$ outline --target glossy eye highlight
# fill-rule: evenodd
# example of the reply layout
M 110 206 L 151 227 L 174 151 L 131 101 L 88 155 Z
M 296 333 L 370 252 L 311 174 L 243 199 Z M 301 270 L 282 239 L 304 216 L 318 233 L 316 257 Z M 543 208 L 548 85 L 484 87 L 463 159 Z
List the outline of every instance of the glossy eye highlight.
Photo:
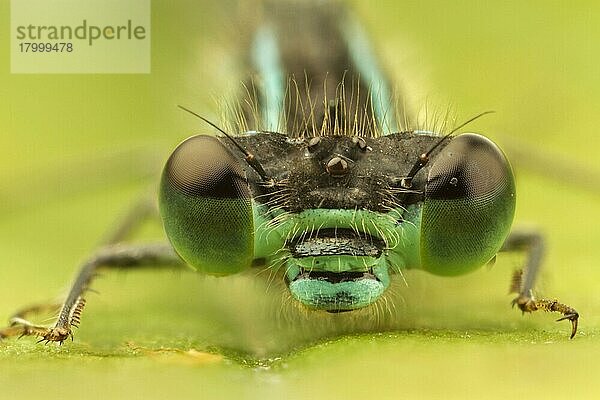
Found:
M 251 196 L 243 171 L 237 159 L 215 136 L 198 135 L 187 139 L 176 148 L 168 160 L 163 171 L 159 192 L 160 212 L 167 235 L 178 254 L 191 266 L 206 273 L 217 275 L 225 275 L 237 272 L 249 266 L 253 257 L 254 232 Z
M 508 234 L 513 220 L 515 205 L 515 188 L 514 179 L 510 165 L 501 150 L 490 140 L 480 135 L 468 133 L 456 137 L 436 155 L 427 179 L 421 225 L 421 262 L 424 269 L 437 275 L 459 275 L 473 270 L 489 261 L 498 251 Z

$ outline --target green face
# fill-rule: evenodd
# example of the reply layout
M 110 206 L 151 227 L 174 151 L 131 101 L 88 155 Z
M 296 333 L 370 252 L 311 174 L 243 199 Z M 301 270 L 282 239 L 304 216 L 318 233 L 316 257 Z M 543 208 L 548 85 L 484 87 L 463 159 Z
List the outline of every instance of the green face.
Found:
M 294 298 L 309 308 L 335 312 L 352 310 L 368 306 L 374 302 L 383 294 L 390 284 L 390 274 L 400 271 L 404 266 L 402 260 L 416 257 L 413 250 L 419 247 L 413 245 L 409 245 L 409 241 L 414 241 L 418 234 L 414 225 L 396 223 L 401 214 L 394 212 L 385 214 L 364 210 L 348 210 L 314 209 L 302 212 L 289 218 L 283 223 L 275 227 L 263 224 L 257 235 L 266 239 L 256 249 L 257 254 L 269 254 L 279 249 L 281 266 L 285 273 L 284 277 Z
M 393 191 L 392 185 L 404 176 L 406 167 L 393 172 L 396 165 L 409 165 L 413 160 L 396 160 L 376 149 L 390 147 L 389 142 L 373 142 L 372 152 L 356 155 L 347 151 L 348 159 L 353 155 L 355 165 L 328 175 L 327 163 L 314 162 L 314 143 L 297 141 L 275 149 L 276 136 L 246 138 L 246 144 L 266 147 L 271 154 L 262 154 L 265 170 L 277 177 L 269 185 L 243 173 L 243 162 L 215 137 L 195 136 L 182 143 L 173 153 L 166 165 L 160 187 L 161 213 L 167 234 L 177 252 L 191 266 L 205 273 L 223 275 L 235 273 L 261 261 L 261 267 L 277 270 L 295 299 L 309 308 L 334 312 L 354 310 L 374 303 L 384 294 L 395 274 L 405 269 L 422 269 L 438 275 L 460 275 L 471 271 L 489 261 L 500 248 L 509 231 L 514 212 L 515 199 L 514 180 L 509 164 L 500 150 L 490 140 L 475 134 L 464 134 L 454 138 L 431 158 L 430 166 L 421 170 L 414 180 L 415 189 Z M 339 144 L 350 138 L 330 138 L 340 155 L 346 149 Z M 305 176 L 318 175 L 322 164 L 325 169 L 318 180 L 312 181 Z M 277 187 L 279 176 L 286 176 L 285 186 Z M 306 197 L 315 196 L 315 203 L 300 203 Z M 288 183 L 295 178 L 301 183 L 294 187 Z M 369 187 L 360 184 L 363 178 L 368 177 Z M 362 201 L 353 207 L 351 201 Z M 286 163 L 278 164 L 285 155 Z

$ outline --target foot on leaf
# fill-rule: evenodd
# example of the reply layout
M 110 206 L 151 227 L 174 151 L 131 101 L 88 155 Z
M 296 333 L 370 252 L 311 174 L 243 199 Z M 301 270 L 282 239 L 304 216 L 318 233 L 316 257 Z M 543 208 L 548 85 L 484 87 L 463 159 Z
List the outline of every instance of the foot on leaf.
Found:
M 549 312 L 557 312 L 563 314 L 563 317 L 557 319 L 557 322 L 565 320 L 570 320 L 572 327 L 570 338 L 571 339 L 576 335 L 578 324 L 579 313 L 571 307 L 556 300 L 541 299 L 536 300 L 528 296 L 520 295 L 512 301 L 513 308 L 516 304 L 522 312 L 533 312 L 539 310 L 543 310 Z
M 7 328 L 0 329 L 0 339 L 17 336 L 20 338 L 24 336 L 37 336 L 41 338 L 38 342 L 58 342 L 61 344 L 69 337 L 73 337 L 70 328 L 60 327 L 48 327 L 34 324 L 24 319 L 18 317 L 10 319 L 10 324 Z

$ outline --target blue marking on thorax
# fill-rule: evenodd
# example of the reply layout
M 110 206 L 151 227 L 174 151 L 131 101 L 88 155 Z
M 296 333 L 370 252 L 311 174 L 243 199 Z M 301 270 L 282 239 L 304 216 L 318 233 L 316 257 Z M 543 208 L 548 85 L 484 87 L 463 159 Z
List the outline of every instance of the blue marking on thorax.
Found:
M 351 59 L 364 81 L 370 84 L 370 94 L 376 119 L 382 129 L 389 133 L 398 131 L 393 104 L 391 104 L 391 92 L 387 84 L 387 79 L 382 73 L 370 46 L 369 41 L 365 32 L 356 19 L 351 16 L 347 16 L 341 25 L 341 31 L 349 51 Z
M 257 29 L 252 49 L 252 59 L 261 81 L 261 85 L 263 93 L 263 98 L 261 110 L 262 116 L 262 121 L 265 126 L 261 126 L 260 129 L 265 130 L 274 131 L 278 130 L 284 95 L 284 89 L 285 82 L 275 33 L 271 27 L 264 26 Z

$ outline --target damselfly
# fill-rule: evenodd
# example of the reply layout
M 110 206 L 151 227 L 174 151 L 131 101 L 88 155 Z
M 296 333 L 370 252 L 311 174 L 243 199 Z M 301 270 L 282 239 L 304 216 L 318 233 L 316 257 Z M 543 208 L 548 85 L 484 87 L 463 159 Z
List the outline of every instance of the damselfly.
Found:
M 578 312 L 555 300 L 535 299 L 532 294 L 543 251 L 543 237 L 533 232 L 511 232 L 516 192 L 511 166 L 502 151 L 490 140 L 478 134 L 461 132 L 467 123 L 485 112 L 455 127 L 441 127 L 439 132 L 412 128 L 402 100 L 395 98 L 359 24 L 336 3 L 310 2 L 269 2 L 266 21 L 255 29 L 248 56 L 249 74 L 239 98 L 227 107 L 228 122 L 220 127 L 185 107 L 181 107 L 215 128 L 218 134 L 193 136 L 176 147 L 165 165 L 158 192 L 160 214 L 169 242 L 159 245 L 141 245 L 121 243 L 128 232 L 153 212 L 152 204 L 142 203 L 116 230 L 106 244 L 83 265 L 52 327 L 31 324 L 25 317 L 45 307 L 37 306 L 18 312 L 0 335 L 37 335 L 44 341 L 64 342 L 80 322 L 86 293 L 99 268 L 128 268 L 153 264 L 187 266 L 206 274 L 225 276 L 250 270 L 270 272 L 265 275 L 283 282 L 297 305 L 316 312 L 340 313 L 370 307 L 385 298 L 391 280 L 400 279 L 410 270 L 423 270 L 436 275 L 453 276 L 467 273 L 493 260 L 499 251 L 525 250 L 529 253 L 523 273 L 516 274 L 511 288 L 518 294 L 513 303 L 525 312 L 540 310 L 559 312 L 572 323 L 571 338 L 577 331 Z

